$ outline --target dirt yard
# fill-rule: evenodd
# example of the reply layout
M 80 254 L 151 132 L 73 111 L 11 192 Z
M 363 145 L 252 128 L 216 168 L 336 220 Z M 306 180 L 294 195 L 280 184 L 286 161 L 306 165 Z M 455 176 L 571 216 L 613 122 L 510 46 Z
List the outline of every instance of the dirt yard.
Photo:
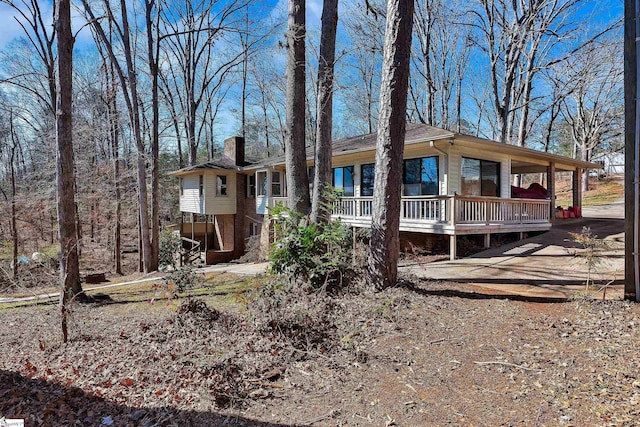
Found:
M 149 292 L 114 294 L 110 304 L 77 307 L 72 316 L 74 338 L 66 345 L 59 343 L 57 307 L 49 305 L 0 310 L 0 346 L 0 416 L 26 419 L 26 426 L 93 425 L 135 426 L 290 425 L 338 426 L 513 425 L 567 426 L 604 425 L 635 425 L 640 415 L 640 362 L 637 307 L 626 302 L 583 299 L 561 302 L 479 294 L 463 285 L 416 280 L 380 293 L 363 292 L 333 297 L 320 294 L 298 294 L 283 303 L 287 310 L 253 301 L 242 293 L 202 297 L 209 306 L 183 300 L 151 300 Z

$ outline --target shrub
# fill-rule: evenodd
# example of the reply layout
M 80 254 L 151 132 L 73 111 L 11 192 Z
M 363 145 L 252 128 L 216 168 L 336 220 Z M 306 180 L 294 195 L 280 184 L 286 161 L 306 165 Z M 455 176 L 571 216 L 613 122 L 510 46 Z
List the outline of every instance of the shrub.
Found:
M 166 269 L 168 266 L 175 270 L 177 266 L 177 259 L 176 254 L 179 254 L 181 250 L 181 240 L 179 235 L 168 229 L 164 229 L 160 235 L 158 261 L 161 269 Z
M 342 283 L 345 278 L 344 274 L 353 272 L 352 262 L 353 256 L 352 251 L 353 241 L 351 229 L 339 221 L 330 221 L 326 224 L 309 224 L 307 217 L 281 205 L 274 208 L 271 213 L 274 219 L 275 240 L 270 256 L 270 269 L 271 273 L 286 275 L 292 280 L 299 280 L 310 284 L 314 289 Z
M 167 298 L 173 298 L 194 288 L 201 286 L 202 282 L 202 279 L 199 275 L 189 268 L 182 268 L 174 271 L 163 277 L 161 285 L 156 286 L 163 290 Z
M 585 226 L 580 233 L 569 233 L 575 243 L 582 245 L 585 251 L 578 253 L 585 261 L 587 268 L 587 275 L 585 283 L 585 292 L 588 293 L 590 284 L 593 283 L 592 275 L 603 260 L 600 256 L 600 252 L 611 249 L 610 243 L 603 239 L 598 238 L 598 236 L 592 233 L 590 227 Z

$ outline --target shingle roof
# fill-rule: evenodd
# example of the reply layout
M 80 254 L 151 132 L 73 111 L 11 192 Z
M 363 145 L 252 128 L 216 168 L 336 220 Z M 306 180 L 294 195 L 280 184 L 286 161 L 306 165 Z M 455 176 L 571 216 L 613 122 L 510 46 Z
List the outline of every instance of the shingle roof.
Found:
M 376 145 L 377 133 L 370 133 L 333 141 L 332 148 L 333 155 L 345 154 L 347 152 L 352 152 L 374 150 Z M 454 136 L 453 132 L 423 124 L 413 124 L 407 124 L 405 139 L 405 144 L 441 139 Z M 247 169 L 252 169 L 282 164 L 285 164 L 285 156 L 281 155 L 263 160 L 247 167 Z M 314 159 L 314 147 L 306 147 L 306 153 L 307 159 Z
M 181 175 L 187 172 L 198 170 L 205 170 L 210 169 L 214 170 L 218 169 L 229 170 L 237 170 L 240 168 L 235 164 L 234 160 L 226 156 L 222 156 L 205 163 L 203 163 L 186 167 L 169 173 L 169 175 Z

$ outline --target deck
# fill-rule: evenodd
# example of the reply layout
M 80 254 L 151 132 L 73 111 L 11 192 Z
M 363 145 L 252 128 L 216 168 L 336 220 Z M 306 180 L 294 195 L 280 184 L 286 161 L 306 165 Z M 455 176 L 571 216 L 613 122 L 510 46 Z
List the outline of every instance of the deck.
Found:
M 504 233 L 509 232 L 542 231 L 551 229 L 549 200 L 461 196 L 454 195 L 450 196 L 403 196 L 401 200 L 400 231 L 452 235 Z M 367 228 L 371 226 L 371 216 L 373 208 L 373 197 L 342 197 L 337 202 L 332 216 L 352 226 Z M 273 197 L 268 205 L 273 206 L 278 203 L 287 204 L 287 197 Z

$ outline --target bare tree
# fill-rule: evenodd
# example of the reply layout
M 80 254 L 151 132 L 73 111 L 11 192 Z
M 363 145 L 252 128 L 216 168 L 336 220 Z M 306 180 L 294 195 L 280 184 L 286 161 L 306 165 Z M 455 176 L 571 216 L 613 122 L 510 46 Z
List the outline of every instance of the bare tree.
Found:
M 237 32 L 232 20 L 236 13 L 244 8 L 245 2 L 237 0 L 224 3 L 218 1 L 176 2 L 164 2 L 160 15 L 162 30 L 160 38 L 164 43 L 164 63 L 170 76 L 165 82 L 171 86 L 164 89 L 179 101 L 183 124 L 183 129 L 187 143 L 189 164 L 193 165 L 197 163 L 198 150 L 201 144 L 201 135 L 207 132 L 207 126 L 213 124 L 204 117 L 212 114 L 211 107 L 217 101 L 213 98 L 223 98 L 228 91 L 227 80 L 230 74 L 243 60 L 243 49 L 232 50 L 229 43 L 224 56 L 220 49 L 216 49 L 218 43 L 227 32 Z
M 387 0 L 387 6 L 383 69 L 380 97 L 380 105 L 376 151 L 375 176 L 368 275 L 371 283 L 379 289 L 395 285 L 397 278 L 397 266 L 400 248 L 399 241 L 399 231 L 403 156 L 406 127 L 406 109 L 408 92 L 410 59 L 414 4 L 413 0 Z
M 68 337 L 67 324 L 68 303 L 83 292 L 80 282 L 75 211 L 74 166 L 74 158 L 72 138 L 73 125 L 72 121 L 73 67 L 73 50 L 74 40 L 71 29 L 70 0 L 58 0 L 55 4 L 55 25 L 56 29 L 58 58 L 57 65 L 57 81 L 58 95 L 56 105 L 57 176 L 57 193 L 58 221 L 60 245 L 60 271 L 61 291 L 60 302 L 62 313 L 62 325 L 63 341 L 66 342 Z
M 315 163 L 314 186 L 311 220 L 315 222 L 323 222 L 329 220 L 330 213 L 323 210 L 323 206 L 326 205 L 326 190 L 331 184 L 332 129 L 333 111 L 334 69 L 337 21 L 338 23 L 338 0 L 324 0 L 322 18 L 322 28 L 318 69 L 317 124 L 315 151 Z
M 606 150 L 606 146 L 615 142 L 621 143 L 621 139 L 623 135 L 623 74 L 621 54 L 616 42 L 599 49 L 593 49 L 576 56 L 569 64 L 573 72 L 568 77 L 574 86 L 571 95 L 563 99 L 562 116 L 570 128 L 572 141 L 581 160 L 591 161 L 597 149 Z M 587 170 L 582 180 L 583 191 L 588 190 Z
M 344 23 L 351 47 L 349 51 L 351 59 L 346 66 L 350 71 L 344 73 L 346 78 L 342 84 L 348 86 L 348 91 L 351 95 L 346 107 L 357 131 L 365 133 L 373 133 L 377 125 L 378 93 L 380 85 L 380 66 L 382 60 L 384 37 L 384 2 L 377 0 L 368 0 L 365 4 L 358 2 L 357 8 L 350 14 L 345 15 Z
M 107 35 L 100 20 L 87 0 L 82 0 L 82 4 L 96 35 L 97 42 L 101 42 L 119 77 L 122 92 L 129 115 L 129 119 L 137 150 L 137 172 L 138 194 L 140 236 L 143 268 L 146 273 L 157 269 L 157 257 L 154 261 L 154 254 L 150 232 L 150 222 L 149 218 L 146 163 L 146 149 L 142 134 L 141 121 L 140 100 L 138 90 L 138 73 L 134 60 L 134 47 L 131 41 L 131 34 L 126 0 L 120 0 L 121 21 L 117 22 L 111 6 L 108 0 L 104 0 L 103 5 L 106 16 L 113 24 L 124 55 L 125 62 L 124 67 L 120 62 L 113 42 Z
M 289 206 L 296 211 L 306 215 L 310 209 L 309 184 L 306 163 L 305 130 L 305 114 L 306 110 L 305 99 L 305 34 L 306 30 L 305 15 L 305 0 L 289 0 L 288 7 L 289 13 L 286 40 L 287 61 L 286 70 L 287 77 L 286 96 L 286 125 L 285 144 L 286 170 Z

